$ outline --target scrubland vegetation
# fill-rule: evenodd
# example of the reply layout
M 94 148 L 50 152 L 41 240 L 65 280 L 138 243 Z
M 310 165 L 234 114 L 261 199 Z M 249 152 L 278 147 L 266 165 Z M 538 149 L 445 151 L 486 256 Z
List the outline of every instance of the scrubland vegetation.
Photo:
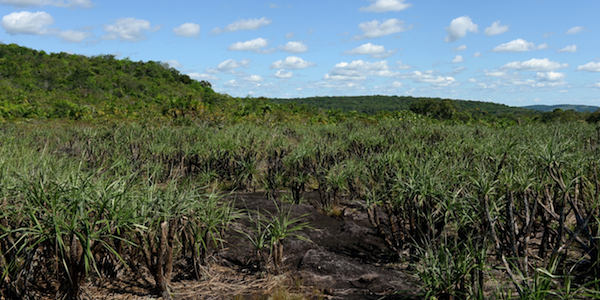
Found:
M 213 92 L 209 84 L 196 82 L 163 65 L 100 57 L 46 54 L 13 45 L 1 45 L 2 124 L 0 130 L 0 241 L 2 281 L 0 291 L 6 299 L 33 299 L 50 295 L 77 299 L 86 297 L 81 288 L 86 281 L 118 277 L 126 270 L 147 270 L 152 274 L 158 296 L 171 298 L 170 284 L 177 267 L 185 269 L 201 282 L 203 269 L 210 267 L 209 259 L 228 237 L 241 231 L 235 224 L 241 220 L 249 221 L 253 230 L 240 232 L 256 250 L 256 261 L 260 269 L 275 273 L 284 271 L 285 239 L 302 238 L 300 230 L 310 230 L 310 225 L 282 210 L 272 215 L 238 211 L 226 195 L 260 190 L 277 203 L 283 199 L 299 204 L 307 191 L 318 191 L 319 197 L 310 204 L 335 217 L 346 203 L 359 203 L 379 237 L 386 242 L 388 259 L 412 274 L 420 288 L 417 297 L 444 299 L 569 299 L 600 298 L 600 212 L 600 179 L 598 175 L 600 132 L 592 113 L 573 121 L 564 119 L 517 121 L 454 116 L 452 106 L 437 105 L 441 114 L 418 113 L 426 104 L 407 111 L 369 115 L 354 112 L 326 111 L 295 104 L 277 104 L 265 99 L 238 99 Z M 41 59 L 30 71 L 6 52 L 17 57 L 32 55 Z M 64 71 L 42 75 L 48 68 L 34 67 L 46 62 Z M 85 68 L 87 77 L 68 81 Z M 435 118 L 448 111 L 451 116 Z

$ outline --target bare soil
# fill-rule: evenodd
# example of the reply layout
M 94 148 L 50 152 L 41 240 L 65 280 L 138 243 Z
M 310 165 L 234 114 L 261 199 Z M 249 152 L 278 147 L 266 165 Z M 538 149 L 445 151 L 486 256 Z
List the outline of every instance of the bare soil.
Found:
M 301 295 L 306 299 L 414 299 L 417 287 L 411 282 L 412 278 L 403 270 L 403 264 L 394 261 L 383 240 L 370 225 L 366 214 L 358 203 L 342 201 L 341 214 L 337 217 L 329 217 L 308 203 L 318 200 L 318 193 L 304 193 L 305 202 L 301 204 L 279 204 L 283 212 L 291 208 L 293 217 L 309 222 L 311 228 L 298 233 L 311 241 L 284 239 L 284 267 L 276 272 L 271 264 L 258 267 L 255 253 L 248 242 L 236 230 L 249 230 L 250 223 L 242 219 L 233 226 L 223 247 L 215 251 L 201 281 L 193 279 L 193 270 L 186 270 L 186 262 L 180 261 L 175 268 L 171 286 L 174 299 L 265 299 L 283 289 L 288 293 Z M 154 282 L 144 266 L 132 263 L 129 269 L 124 270 L 114 279 L 91 279 L 84 288 L 86 298 L 95 299 L 162 299 L 152 290 Z M 238 209 L 259 211 L 267 215 L 276 213 L 277 206 L 262 193 L 237 194 L 231 197 Z

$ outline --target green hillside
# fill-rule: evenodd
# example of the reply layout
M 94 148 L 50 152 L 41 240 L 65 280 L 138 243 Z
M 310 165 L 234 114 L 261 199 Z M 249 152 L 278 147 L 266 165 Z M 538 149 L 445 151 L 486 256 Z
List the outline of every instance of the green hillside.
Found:
M 329 97 L 288 98 L 286 99 L 281 98 L 271 99 L 274 103 L 293 103 L 310 105 L 326 109 L 341 110 L 345 112 L 352 111 L 356 111 L 360 113 L 373 114 L 383 111 L 397 111 L 410 109 L 410 105 L 417 102 L 431 99 L 439 101 L 450 99 L 416 97 L 408 96 L 395 96 L 374 95 L 370 96 L 351 96 Z M 458 111 L 463 112 L 463 111 L 475 113 L 489 114 L 499 116 L 505 114 L 512 114 L 520 116 L 532 116 L 539 115 L 539 113 L 530 109 L 518 107 L 511 107 L 506 105 L 494 103 L 478 101 L 455 100 L 451 100 Z
M 405 96 L 385 96 L 381 95 L 361 96 L 296 98 L 292 99 L 238 98 L 214 92 L 209 82 L 195 80 L 164 63 L 152 61 L 135 62 L 127 58 L 118 60 L 114 55 L 85 56 L 65 53 L 48 53 L 12 44 L 0 44 L 0 121 L 26 119 L 66 119 L 91 121 L 116 120 L 155 120 L 159 122 L 177 120 L 177 124 L 197 124 L 205 122 L 277 122 L 283 120 L 300 120 L 304 122 L 329 123 L 355 117 L 375 120 L 398 111 L 410 111 L 433 119 L 463 122 L 477 122 L 511 124 L 520 124 L 532 122 L 566 122 L 587 119 L 590 113 L 581 113 L 567 110 L 572 107 L 563 106 L 563 111 L 542 112 L 530 109 L 486 102 Z M 572 106 L 577 110 L 583 106 Z
M 173 109 L 189 108 L 201 102 L 213 102 L 220 97 L 212 89 L 210 83 L 196 81 L 163 63 L 151 61 L 145 62 L 135 62 L 128 59 L 116 59 L 114 55 L 102 55 L 90 57 L 65 53 L 48 53 L 27 48 L 12 44 L 0 44 L 0 118 L 8 119 L 21 118 L 63 118 L 80 119 L 100 117 L 107 114 L 119 117 L 132 117 L 155 112 L 168 112 Z
M 556 109 L 561 109 L 564 111 L 570 110 L 574 110 L 578 112 L 593 112 L 597 111 L 600 107 L 596 106 L 576 105 L 565 104 L 562 104 L 558 105 L 538 105 L 524 106 L 523 108 L 535 110 L 545 112 L 550 112 L 555 110 Z

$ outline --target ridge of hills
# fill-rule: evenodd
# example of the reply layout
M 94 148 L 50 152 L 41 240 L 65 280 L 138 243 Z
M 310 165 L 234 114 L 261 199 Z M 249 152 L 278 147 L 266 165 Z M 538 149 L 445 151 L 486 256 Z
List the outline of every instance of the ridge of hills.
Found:
M 567 104 L 561 104 L 557 105 L 535 105 L 525 106 L 521 107 L 524 108 L 545 112 L 551 112 L 555 110 L 556 109 L 560 109 L 564 111 L 570 110 L 574 110 L 578 112 L 593 112 L 597 111 L 600 107 L 596 106 L 579 105 Z
M 541 114 L 537 111 L 532 109 L 520 107 L 513 107 L 502 104 L 481 101 L 461 100 L 405 96 L 395 96 L 373 95 L 371 96 L 330 96 L 299 98 L 275 98 L 270 100 L 276 103 L 293 103 L 310 105 L 319 107 L 325 109 L 341 110 L 345 112 L 356 111 L 360 113 L 373 114 L 383 111 L 392 111 L 409 110 L 411 104 L 426 100 L 445 101 L 451 101 L 455 107 L 459 112 L 479 112 L 483 114 L 489 114 L 497 116 L 501 116 L 504 114 L 513 114 L 517 116 L 536 116 Z
M 195 80 L 164 63 L 152 61 L 133 61 L 128 58 L 118 59 L 113 55 L 88 56 L 64 53 L 48 53 L 13 44 L 0 44 L 0 120 L 13 119 L 61 119 L 88 120 L 104 118 L 126 119 L 159 118 L 183 119 L 196 118 L 228 120 L 241 120 L 245 118 L 261 118 L 268 114 L 283 115 L 287 118 L 304 119 L 319 118 L 359 113 L 369 116 L 407 110 L 441 120 L 453 119 L 463 121 L 504 119 L 514 123 L 523 120 L 537 120 L 541 122 L 583 120 L 598 107 L 575 105 L 515 107 L 489 102 L 406 96 L 383 96 L 385 95 L 293 98 L 238 98 L 215 92 L 209 82 Z M 557 108 L 561 108 L 563 112 L 552 112 Z

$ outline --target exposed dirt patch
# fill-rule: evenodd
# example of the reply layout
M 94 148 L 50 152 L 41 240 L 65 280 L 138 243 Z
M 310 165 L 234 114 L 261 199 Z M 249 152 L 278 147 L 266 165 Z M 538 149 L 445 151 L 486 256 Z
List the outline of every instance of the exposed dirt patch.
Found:
M 204 270 L 202 281 L 194 280 L 192 270 L 186 270 L 186 262 L 182 259 L 176 264 L 172 281 L 172 294 L 175 299 L 265 299 L 265 293 L 272 294 L 283 287 L 290 293 L 301 295 L 308 299 L 401 299 L 414 298 L 414 293 L 417 289 L 411 282 L 411 278 L 393 262 L 383 240 L 370 225 L 365 212 L 356 203 L 342 203 L 342 214 L 336 218 L 325 215 L 309 204 L 299 204 L 279 203 L 279 209 L 286 212 L 290 209 L 293 217 L 308 222 L 311 227 L 298 233 L 311 241 L 284 239 L 284 265 L 277 273 L 270 264 L 257 267 L 256 252 L 237 230 L 248 231 L 251 224 L 244 218 L 235 223 L 223 247 L 212 256 L 210 265 Z M 117 277 L 104 279 L 93 278 L 84 287 L 84 297 L 91 299 L 161 299 L 153 290 L 154 280 L 145 267 L 131 262 L 129 269 L 123 269 Z M 261 212 L 268 216 L 277 212 L 277 206 L 262 193 L 231 195 L 238 209 Z M 306 202 L 315 201 L 319 196 L 315 193 L 305 193 Z M 263 256 L 266 261 L 269 253 L 267 249 Z
M 295 239 L 284 241 L 284 259 L 285 271 L 290 273 L 295 278 L 300 278 L 303 285 L 316 287 L 322 289 L 324 293 L 338 299 L 378 299 L 388 294 L 392 299 L 400 296 L 391 297 L 396 292 L 416 291 L 416 287 L 411 284 L 409 276 L 398 268 L 394 268 L 384 241 L 369 224 L 366 213 L 352 203 L 344 203 L 341 215 L 337 218 L 327 216 L 308 204 L 284 204 L 279 208 L 284 211 L 291 209 L 293 216 L 309 222 L 312 228 L 300 232 L 312 242 Z M 262 193 L 236 195 L 236 206 L 241 209 L 262 211 L 266 214 L 275 213 L 277 209 L 273 201 L 267 199 Z M 238 240 L 239 246 L 235 247 L 231 246 L 229 250 L 221 253 L 221 257 L 232 262 L 237 262 L 241 270 L 251 268 L 254 257 L 252 250 L 247 244 Z M 306 193 L 306 202 L 314 201 L 318 194 Z M 237 242 L 232 240 L 232 244 Z

